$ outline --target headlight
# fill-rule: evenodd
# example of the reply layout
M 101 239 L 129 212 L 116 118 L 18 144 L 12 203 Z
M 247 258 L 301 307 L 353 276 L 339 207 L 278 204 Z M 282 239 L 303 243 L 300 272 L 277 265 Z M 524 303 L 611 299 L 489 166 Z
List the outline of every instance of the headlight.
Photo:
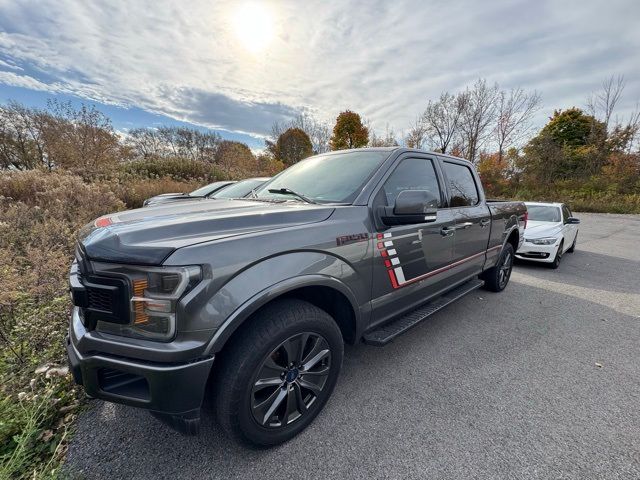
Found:
M 177 302 L 183 295 L 194 287 L 201 279 L 201 269 L 197 266 L 173 267 L 142 267 L 100 263 L 94 263 L 93 267 L 96 273 L 124 277 L 128 280 L 130 292 L 129 307 L 129 323 L 121 324 L 104 321 L 98 321 L 96 327 L 98 331 L 119 335 L 163 341 L 170 340 L 175 334 L 176 323 L 175 319 Z
M 545 237 L 547 238 L 526 239 L 524 240 L 527 242 L 531 243 L 535 245 L 550 245 L 554 244 L 557 240 L 555 237 Z

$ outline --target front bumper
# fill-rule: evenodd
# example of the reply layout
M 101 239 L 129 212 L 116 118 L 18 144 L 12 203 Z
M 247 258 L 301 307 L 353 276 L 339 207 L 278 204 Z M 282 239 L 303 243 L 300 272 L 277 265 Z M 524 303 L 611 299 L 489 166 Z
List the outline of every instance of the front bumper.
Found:
M 195 434 L 198 430 L 200 409 L 204 396 L 208 378 L 214 361 L 214 357 L 202 358 L 186 363 L 165 364 L 152 362 L 146 362 L 95 352 L 83 354 L 77 349 L 72 340 L 73 335 L 68 335 L 65 341 L 70 369 L 76 383 L 83 386 L 87 394 L 93 397 L 116 403 L 148 409 L 159 418 L 184 433 Z
M 546 245 L 537 245 L 525 241 L 521 246 L 516 253 L 516 257 L 525 260 L 549 263 L 553 262 L 558 248 L 558 244 Z

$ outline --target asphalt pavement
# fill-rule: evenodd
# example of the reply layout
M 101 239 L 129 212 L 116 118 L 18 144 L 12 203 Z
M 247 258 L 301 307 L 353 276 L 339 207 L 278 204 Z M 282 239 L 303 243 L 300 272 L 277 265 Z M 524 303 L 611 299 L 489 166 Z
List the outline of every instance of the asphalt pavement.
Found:
M 443 310 L 382 349 L 361 344 L 346 348 L 342 374 L 333 396 L 321 414 L 305 432 L 283 446 L 263 451 L 248 450 L 225 439 L 211 416 L 204 416 L 200 436 L 189 437 L 176 433 L 141 410 L 94 400 L 79 418 L 66 463 L 66 473 L 78 478 L 171 479 L 204 478 L 237 479 L 413 478 L 420 479 L 523 478 L 559 479 L 640 478 L 640 215 L 575 214 L 582 219 L 576 252 L 565 256 L 558 271 L 531 264 L 517 264 L 507 289 L 499 294 L 479 290 Z

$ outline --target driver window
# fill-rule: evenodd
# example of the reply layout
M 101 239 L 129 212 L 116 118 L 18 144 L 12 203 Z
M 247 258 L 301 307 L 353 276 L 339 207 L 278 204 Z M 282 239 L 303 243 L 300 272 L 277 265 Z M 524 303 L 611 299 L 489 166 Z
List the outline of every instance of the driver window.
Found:
M 383 187 L 378 194 L 376 200 L 380 199 L 380 204 L 388 206 L 393 206 L 399 193 L 404 190 L 423 190 L 429 192 L 434 199 L 430 206 L 441 207 L 441 201 L 440 190 L 435 170 L 432 161 L 424 159 L 412 158 L 408 158 L 401 161 L 391 175 L 386 181 Z

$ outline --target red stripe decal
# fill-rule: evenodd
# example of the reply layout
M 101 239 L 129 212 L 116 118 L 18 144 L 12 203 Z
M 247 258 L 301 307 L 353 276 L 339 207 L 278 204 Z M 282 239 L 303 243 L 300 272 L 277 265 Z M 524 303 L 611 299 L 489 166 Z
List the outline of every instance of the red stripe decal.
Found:
M 394 271 L 392 269 L 387 271 L 393 288 L 395 289 L 399 288 L 399 286 L 396 279 Z
M 493 247 L 487 250 L 462 259 L 445 266 L 409 280 L 400 285 L 402 287 L 421 280 L 431 277 L 449 270 L 466 262 L 472 260 L 493 250 L 502 249 L 502 245 L 498 245 L 500 246 Z M 390 269 L 389 272 L 393 272 Z M 395 274 L 394 277 L 395 280 Z

